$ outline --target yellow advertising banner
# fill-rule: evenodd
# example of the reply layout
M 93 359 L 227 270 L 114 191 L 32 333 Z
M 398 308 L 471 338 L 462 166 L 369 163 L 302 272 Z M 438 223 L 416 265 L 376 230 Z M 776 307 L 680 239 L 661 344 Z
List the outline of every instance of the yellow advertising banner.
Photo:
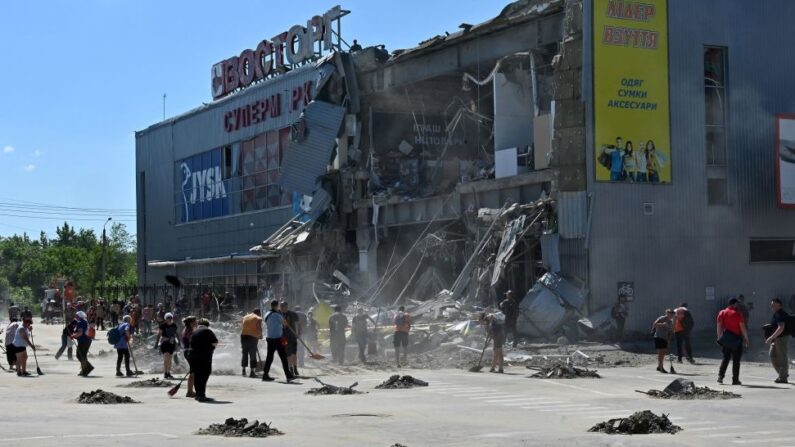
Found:
M 597 181 L 636 183 L 666 184 L 671 182 L 671 165 L 669 97 L 668 33 L 667 0 L 594 0 L 594 81 L 595 177 Z

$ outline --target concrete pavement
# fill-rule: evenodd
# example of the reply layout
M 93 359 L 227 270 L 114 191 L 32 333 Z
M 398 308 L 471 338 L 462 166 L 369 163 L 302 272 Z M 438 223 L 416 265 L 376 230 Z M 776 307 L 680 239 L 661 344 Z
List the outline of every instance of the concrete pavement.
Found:
M 309 396 L 302 393 L 318 384 L 308 379 L 297 384 L 267 383 L 237 376 L 212 376 L 207 393 L 220 401 L 214 404 L 200 404 L 184 397 L 184 384 L 178 397 L 169 399 L 164 388 L 120 388 L 131 379 L 113 377 L 115 356 L 91 359 L 96 367 L 93 378 L 77 378 L 78 362 L 54 361 L 60 328 L 36 325 L 34 332 L 45 376 L 21 379 L 11 374 L 0 375 L 0 395 L 5 397 L 0 443 L 44 446 L 135 445 L 158 443 L 188 445 L 359 446 L 389 446 L 398 442 L 408 446 L 500 446 L 513 445 L 596 446 L 634 445 L 696 446 L 795 445 L 795 440 L 790 440 L 788 422 L 795 416 L 795 406 L 773 404 L 785 401 L 795 386 L 773 384 L 775 375 L 768 365 L 743 364 L 742 388 L 715 384 L 717 361 L 704 359 L 705 365 L 676 365 L 681 376 L 694 380 L 697 385 L 739 392 L 744 398 L 726 401 L 670 401 L 650 399 L 634 390 L 661 389 L 675 377 L 654 372 L 654 367 L 600 369 L 603 379 L 545 380 L 527 378 L 530 372 L 523 368 L 509 368 L 505 375 L 449 370 L 401 370 L 431 383 L 429 387 L 406 390 L 374 390 L 391 372 L 358 371 L 343 375 L 324 375 L 323 381 L 346 386 L 358 380 L 360 390 L 369 394 L 349 396 Z M 611 436 L 586 432 L 594 423 L 645 409 L 667 414 L 685 430 L 677 435 Z M 264 439 L 235 439 L 193 435 L 196 430 L 229 417 L 265 420 L 286 433 L 282 436 Z M 78 394 L 99 388 L 138 399 L 142 404 L 105 406 L 76 404 Z M 99 332 L 93 351 L 110 347 Z M 237 371 L 237 358 L 228 366 Z M 30 371 L 36 371 L 31 357 Z

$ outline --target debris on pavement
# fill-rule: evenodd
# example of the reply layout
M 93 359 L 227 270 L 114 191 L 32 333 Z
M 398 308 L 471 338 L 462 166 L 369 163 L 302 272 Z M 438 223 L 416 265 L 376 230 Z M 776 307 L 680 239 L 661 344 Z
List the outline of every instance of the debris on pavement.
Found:
M 117 404 L 140 403 L 127 396 L 120 396 L 113 393 L 107 392 L 100 389 L 95 391 L 81 393 L 78 399 L 78 403 L 89 404 Z
M 206 428 L 198 430 L 197 435 L 211 435 L 231 437 L 251 437 L 262 438 L 275 435 L 281 435 L 284 433 L 266 423 L 261 423 L 257 420 L 250 423 L 245 417 L 238 420 L 233 418 L 227 418 L 223 424 L 211 424 Z
M 528 367 L 528 369 L 537 369 L 538 371 L 530 377 L 536 378 L 549 379 L 564 379 L 587 378 L 601 378 L 597 371 L 584 368 L 579 368 L 563 362 L 558 362 L 556 364 L 539 368 L 532 367 Z
M 656 390 L 652 389 L 646 392 L 635 390 L 638 392 L 654 398 L 666 399 L 689 400 L 702 399 L 706 400 L 717 399 L 728 399 L 741 398 L 742 396 L 738 394 L 726 391 L 717 390 L 706 387 L 698 387 L 691 381 L 686 379 L 678 378 L 672 382 L 663 390 Z
M 167 380 L 163 380 L 159 378 L 152 378 L 152 379 L 136 381 L 121 386 L 131 388 L 166 387 L 172 387 L 176 384 Z
M 389 447 L 409 447 L 403 444 L 397 443 L 396 443 Z
M 644 410 L 635 413 L 626 418 L 621 418 L 611 419 L 605 422 L 598 423 L 588 430 L 590 432 L 599 432 L 609 434 L 648 434 L 665 433 L 674 434 L 682 430 L 681 426 L 674 425 L 670 420 L 667 415 L 663 414 L 659 416 L 648 410 Z
M 353 383 L 350 387 L 341 387 L 328 384 L 324 383 L 316 378 L 314 379 L 323 386 L 319 388 L 313 388 L 305 392 L 305 394 L 314 395 L 343 395 L 362 394 L 362 392 L 352 389 L 358 386 L 358 382 Z
M 412 388 L 416 386 L 428 386 L 428 382 L 423 381 L 407 375 L 403 376 L 397 375 L 393 375 L 388 379 L 374 388 L 379 389 L 403 389 Z

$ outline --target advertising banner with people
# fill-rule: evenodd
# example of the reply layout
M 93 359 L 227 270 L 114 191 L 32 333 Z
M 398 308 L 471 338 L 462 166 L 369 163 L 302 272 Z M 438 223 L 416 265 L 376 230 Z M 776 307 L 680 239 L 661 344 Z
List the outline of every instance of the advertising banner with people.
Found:
M 671 159 L 670 136 L 667 0 L 594 0 L 594 112 L 595 144 L 595 181 L 651 184 L 667 184 L 671 182 Z

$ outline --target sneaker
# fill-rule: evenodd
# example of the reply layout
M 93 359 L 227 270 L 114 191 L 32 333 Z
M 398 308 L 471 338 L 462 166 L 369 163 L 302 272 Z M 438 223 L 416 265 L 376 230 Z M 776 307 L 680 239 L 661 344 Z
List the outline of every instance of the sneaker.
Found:
M 718 377 L 717 382 L 717 383 L 722 384 L 724 383 L 724 378 L 722 377 Z
M 788 383 L 788 382 L 787 378 L 778 378 L 774 380 L 774 383 L 784 384 Z
M 121 373 L 121 371 L 117 371 L 116 373 L 116 377 L 124 377 L 124 375 L 125 374 Z
M 503 374 L 504 372 L 503 368 L 499 368 L 497 372 L 498 373 Z
M 187 398 L 195 398 L 196 396 L 195 392 L 187 392 L 186 395 Z
M 207 397 L 196 397 L 195 399 L 199 402 L 201 403 L 212 402 L 214 401 L 214 399 Z
M 264 375 L 261 380 L 264 381 L 272 381 L 276 380 L 274 378 L 269 376 L 270 375 Z
M 286 379 L 287 382 L 291 382 L 297 378 L 295 376 L 291 374 L 292 375 L 287 376 Z
M 174 375 L 173 377 L 170 373 L 165 373 L 164 376 L 165 379 L 174 379 Z
M 742 385 L 741 381 L 737 380 L 733 380 L 732 383 L 732 385 Z
M 490 368 L 489 372 L 493 373 L 495 372 L 495 368 L 491 367 L 493 368 Z
M 256 378 L 260 377 L 255 373 L 256 372 L 252 370 L 249 374 L 248 377 L 252 378 Z
M 682 359 L 678 359 L 677 362 L 678 364 L 682 364 L 683 363 Z
M 89 366 L 87 370 L 85 372 L 85 376 L 88 376 L 91 372 L 92 371 L 95 369 L 93 366 Z
M 28 372 L 26 372 L 22 374 L 22 376 L 27 377 L 33 376 L 32 375 L 32 374 Z
M 660 367 L 659 372 L 666 374 L 670 373 L 669 372 L 663 368 L 661 368 Z

